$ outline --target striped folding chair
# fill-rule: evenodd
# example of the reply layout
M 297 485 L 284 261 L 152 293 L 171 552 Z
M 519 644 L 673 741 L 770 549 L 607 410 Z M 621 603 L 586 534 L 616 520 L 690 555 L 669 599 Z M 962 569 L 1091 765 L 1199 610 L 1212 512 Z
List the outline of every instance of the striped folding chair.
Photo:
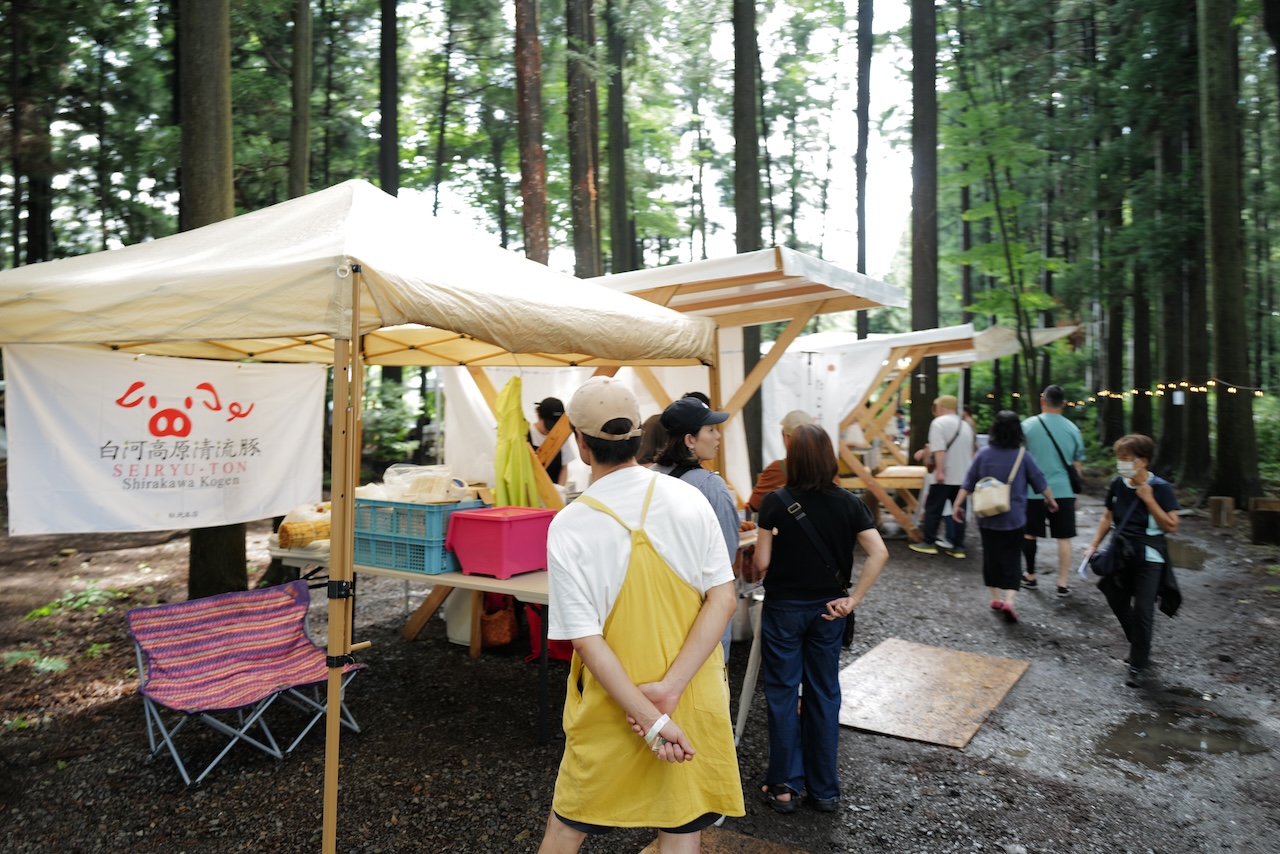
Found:
M 279 760 L 289 753 L 327 712 L 319 691 L 328 678 L 326 653 L 305 632 L 309 595 L 307 582 L 300 580 L 279 586 L 223 594 L 192 600 L 131 609 L 127 615 L 130 636 L 135 641 L 149 744 L 153 756 L 167 747 L 186 785 L 199 784 L 238 742 L 248 744 Z M 201 722 L 229 739 L 193 782 L 174 739 L 192 721 Z M 309 714 L 309 721 L 284 751 L 280 749 L 263 715 L 281 697 Z M 346 664 L 343 668 L 342 693 L 356 672 L 366 665 Z M 357 733 L 360 728 L 342 702 L 342 724 Z

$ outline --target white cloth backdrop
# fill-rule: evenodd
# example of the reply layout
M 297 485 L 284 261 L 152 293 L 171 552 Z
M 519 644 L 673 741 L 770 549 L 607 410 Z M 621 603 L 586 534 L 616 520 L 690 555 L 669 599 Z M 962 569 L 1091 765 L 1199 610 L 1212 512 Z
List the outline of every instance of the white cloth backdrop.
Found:
M 973 337 L 973 325 L 966 325 L 887 335 L 873 335 L 860 340 L 855 333 L 825 332 L 797 338 L 765 379 L 762 391 L 763 427 L 763 460 L 772 461 L 785 455 L 781 437 L 781 420 L 790 410 L 801 409 L 813 416 L 835 441 L 838 437 L 839 424 L 863 395 L 894 347 L 949 341 L 970 342 Z
M 23 449 L 9 460 L 10 531 L 14 535 L 98 531 L 143 531 L 231 524 L 282 515 L 299 504 L 321 499 L 323 413 L 326 372 L 324 366 L 248 364 L 111 353 L 97 347 L 62 345 L 9 345 L 5 349 L 8 424 L 14 448 Z
M 496 421 L 465 368 L 436 368 L 444 393 L 444 461 L 454 476 L 473 481 L 494 482 L 494 451 L 496 444 Z M 595 372 L 589 368 L 516 368 L 492 367 L 485 370 L 495 388 L 501 389 L 512 375 L 522 377 L 523 408 L 527 419 L 533 420 L 535 403 L 549 396 L 557 397 L 567 404 L 574 391 Z M 722 439 L 726 457 L 727 480 L 732 490 L 745 500 L 752 488 L 742 419 L 734 418 Z M 726 400 L 741 383 L 743 374 L 741 329 L 725 329 L 720 332 L 721 400 Z M 708 392 L 709 372 L 703 367 L 655 367 L 650 369 L 673 399 L 692 391 Z M 636 393 L 643 418 L 662 410 L 631 368 L 621 368 L 616 375 Z M 589 468 L 578 459 L 570 464 L 568 479 L 580 491 L 589 486 Z

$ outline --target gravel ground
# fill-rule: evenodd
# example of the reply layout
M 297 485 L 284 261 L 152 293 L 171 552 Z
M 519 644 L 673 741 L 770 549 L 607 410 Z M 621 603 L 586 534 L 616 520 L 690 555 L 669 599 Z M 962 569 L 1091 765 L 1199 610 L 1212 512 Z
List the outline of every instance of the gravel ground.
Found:
M 1020 624 L 1008 627 L 988 609 L 974 533 L 968 560 L 911 554 L 904 540 L 890 541 L 891 563 L 859 613 L 858 634 L 845 665 L 889 637 L 1032 661 L 1028 670 L 963 751 L 844 729 L 839 747 L 845 797 L 836 815 L 804 809 L 783 817 L 751 797 L 766 763 L 765 711 L 759 690 L 739 753 L 748 815 L 727 821 L 725 829 L 810 852 L 1273 852 L 1280 849 L 1280 711 L 1277 707 L 1277 635 L 1280 601 L 1270 569 L 1280 563 L 1280 548 L 1248 545 L 1247 526 L 1213 530 L 1202 517 L 1187 517 L 1179 539 L 1190 568 L 1179 571 L 1185 605 L 1176 620 L 1157 617 L 1154 685 L 1137 691 L 1123 686 L 1125 643 L 1103 599 L 1091 584 L 1077 582 L 1067 600 L 1054 597 L 1052 585 L 1019 595 Z M 28 662 L 7 662 L 0 693 L 0 850 L 8 852 L 145 852 L 316 851 L 320 844 L 324 738 L 317 731 L 283 763 L 237 748 L 199 789 L 185 789 L 167 758 L 149 759 L 123 611 L 132 605 L 185 598 L 186 537 L 165 535 L 0 539 L 0 654 L 24 649 L 69 662 L 64 673 L 38 673 Z M 432 620 L 416 643 L 400 639 L 407 590 L 398 580 L 364 579 L 355 638 L 374 642 L 359 658 L 370 667 L 352 683 L 347 700 L 364 731 L 343 736 L 338 849 L 344 852 L 529 852 L 538 847 L 563 743 L 557 730 L 567 664 L 552 663 L 552 741 L 537 743 L 537 666 L 525 662 L 527 639 L 470 661 L 464 648 L 448 642 L 443 620 Z M 22 615 L 92 580 L 99 590 L 125 590 L 128 599 L 24 621 Z M 586 843 L 584 852 L 638 852 L 654 838 L 651 831 L 633 830 Z M 735 644 L 731 666 L 735 710 L 749 644 Z M 1079 511 L 1084 545 L 1101 509 L 1086 496 Z M 265 567 L 265 526 L 252 526 L 251 558 Z M 313 598 L 313 629 L 321 630 L 322 599 Z M 416 584 L 408 592 L 415 605 L 427 588 Z M 1041 543 L 1041 573 L 1050 562 Z

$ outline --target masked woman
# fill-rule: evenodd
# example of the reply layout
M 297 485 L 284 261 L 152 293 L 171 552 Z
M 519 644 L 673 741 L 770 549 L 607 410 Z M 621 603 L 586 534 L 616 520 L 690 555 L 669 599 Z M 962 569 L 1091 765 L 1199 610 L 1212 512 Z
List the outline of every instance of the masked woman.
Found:
M 793 812 L 803 789 L 814 808 L 827 812 L 835 811 L 840 793 L 837 769 L 838 715 L 841 702 L 839 660 L 846 623 L 884 567 L 889 553 L 875 526 L 875 520 L 860 499 L 836 485 L 837 464 L 831 440 L 822 427 L 804 423 L 793 430 L 786 454 L 786 486 L 769 494 L 761 501 L 754 568 L 763 575 L 765 598 L 761 615 L 762 681 L 768 709 L 769 763 L 761 795 L 776 812 Z M 867 556 L 853 591 L 849 593 L 855 545 L 860 545 Z M 797 714 L 801 685 L 804 699 Z
M 1155 443 L 1149 436 L 1131 433 L 1114 442 L 1113 450 L 1117 461 L 1117 476 L 1110 484 L 1106 500 L 1106 508 L 1088 552 L 1094 553 L 1112 526 L 1118 527 L 1109 548 L 1122 550 L 1121 566 L 1114 574 L 1101 579 L 1098 585 L 1118 619 L 1130 646 L 1126 685 L 1142 688 L 1148 667 L 1157 598 L 1163 612 L 1172 617 L 1179 608 L 1181 599 L 1174 575 L 1165 535 L 1177 531 L 1179 518 L 1176 514 L 1179 505 L 1171 484 L 1147 470 L 1155 451 Z

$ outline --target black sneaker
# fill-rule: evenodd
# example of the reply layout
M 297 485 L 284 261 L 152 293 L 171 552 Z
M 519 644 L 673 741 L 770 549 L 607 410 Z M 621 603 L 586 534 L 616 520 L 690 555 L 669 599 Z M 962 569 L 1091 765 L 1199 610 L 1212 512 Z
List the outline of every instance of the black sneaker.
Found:
M 1021 586 L 1026 589 L 1034 589 L 1039 585 L 1035 576 L 1028 576 L 1024 575 L 1021 580 Z
M 1070 592 L 1069 588 L 1064 586 L 1058 586 L 1056 590 L 1056 595 L 1060 598 L 1065 598 L 1069 596 Z
M 1146 681 L 1144 671 L 1136 668 L 1130 668 L 1125 682 L 1126 686 L 1133 688 L 1140 688 L 1144 687 Z

